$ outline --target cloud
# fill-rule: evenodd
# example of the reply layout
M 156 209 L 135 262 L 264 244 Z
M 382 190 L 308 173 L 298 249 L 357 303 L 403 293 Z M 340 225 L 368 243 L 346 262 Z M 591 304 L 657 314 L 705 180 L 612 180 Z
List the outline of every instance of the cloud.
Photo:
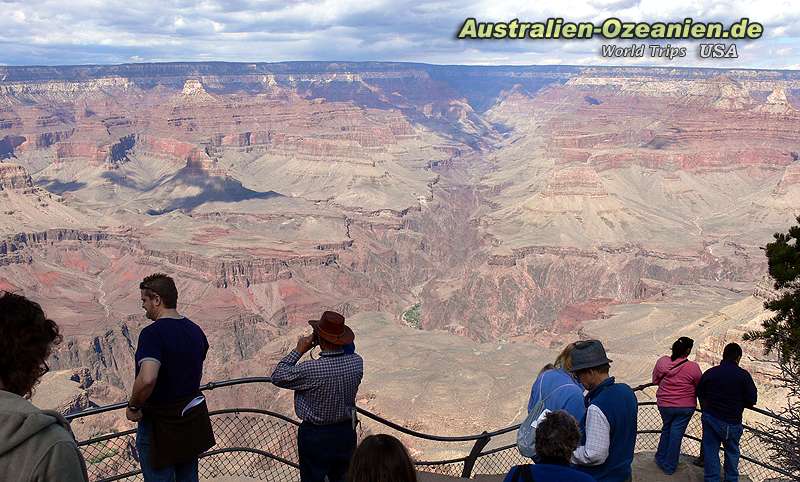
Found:
M 68 10 L 57 0 L 0 1 L 0 9 L 9 13 L 0 32 L 0 63 L 10 65 L 222 60 L 226 61 L 355 60 L 410 61 L 455 64 L 640 64 L 744 68 L 786 68 L 800 64 L 800 49 L 789 48 L 800 39 L 800 5 L 782 1 L 611 0 L 580 0 L 568 2 L 519 2 L 515 0 L 445 0 L 422 3 L 408 0 L 203 0 L 196 2 L 181 0 L 107 0 L 72 0 Z M 697 20 L 730 23 L 746 16 L 765 25 L 764 37 L 754 42 L 737 42 L 741 58 L 727 61 L 701 60 L 695 55 L 699 42 L 670 42 L 685 46 L 692 55 L 676 60 L 625 58 L 609 60 L 600 56 L 600 45 L 608 42 L 623 46 L 629 43 L 596 39 L 577 41 L 545 40 L 457 40 L 454 35 L 466 17 L 475 17 L 482 21 L 543 21 L 550 17 L 563 17 L 570 21 L 592 21 L 596 23 L 613 16 L 629 21 L 681 21 L 689 16 Z

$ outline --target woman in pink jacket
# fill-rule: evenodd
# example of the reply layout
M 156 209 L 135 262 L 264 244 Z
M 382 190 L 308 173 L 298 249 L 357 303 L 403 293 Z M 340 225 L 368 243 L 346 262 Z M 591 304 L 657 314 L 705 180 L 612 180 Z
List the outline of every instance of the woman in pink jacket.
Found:
M 674 473 L 677 468 L 682 439 L 696 406 L 696 388 L 700 380 L 702 373 L 698 364 L 687 359 L 693 347 L 693 339 L 686 337 L 681 337 L 673 343 L 671 356 L 663 356 L 657 362 L 652 373 L 652 381 L 659 387 L 656 395 L 658 408 L 662 419 L 663 425 L 657 450 L 655 456 L 656 463 L 664 473 L 670 475 Z

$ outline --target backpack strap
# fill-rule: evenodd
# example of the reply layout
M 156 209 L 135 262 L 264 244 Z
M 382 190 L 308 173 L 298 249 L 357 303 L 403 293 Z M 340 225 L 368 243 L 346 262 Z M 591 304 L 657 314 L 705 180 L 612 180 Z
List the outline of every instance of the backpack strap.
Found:
M 532 469 L 532 464 L 525 464 L 523 465 L 517 465 L 514 477 L 513 477 L 511 482 L 535 482 L 531 469 Z
M 567 387 L 572 386 L 574 385 L 567 383 L 569 384 L 564 384 L 557 387 L 550 391 L 550 393 L 542 399 L 543 402 L 550 398 L 553 394 L 561 389 Z

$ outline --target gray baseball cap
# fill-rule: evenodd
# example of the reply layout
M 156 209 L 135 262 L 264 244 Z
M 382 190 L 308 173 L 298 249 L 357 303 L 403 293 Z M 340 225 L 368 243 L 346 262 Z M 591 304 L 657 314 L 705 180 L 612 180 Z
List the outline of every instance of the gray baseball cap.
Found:
M 585 340 L 577 342 L 571 354 L 572 368 L 573 372 L 606 364 L 613 362 L 607 357 L 606 352 L 602 344 L 599 340 Z

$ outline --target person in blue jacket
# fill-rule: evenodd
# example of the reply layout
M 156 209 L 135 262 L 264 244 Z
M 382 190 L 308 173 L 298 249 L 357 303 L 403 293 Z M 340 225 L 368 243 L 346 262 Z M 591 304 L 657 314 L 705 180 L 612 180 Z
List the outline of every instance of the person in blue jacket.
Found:
M 554 364 L 549 364 L 544 367 L 532 385 L 528 408 L 529 413 L 540 400 L 544 399 L 544 408 L 550 411 L 565 410 L 577 420 L 579 424 L 583 421 L 586 411 L 583 393 L 583 388 L 571 374 L 571 355 L 576 343 L 571 343 L 565 347 L 556 359 Z
M 570 414 L 563 410 L 558 410 L 547 414 L 537 427 L 535 439 L 539 461 L 535 464 L 522 465 L 513 467 L 505 477 L 504 482 L 595 482 L 594 478 L 569 466 L 570 459 L 581 438 L 577 421 Z

